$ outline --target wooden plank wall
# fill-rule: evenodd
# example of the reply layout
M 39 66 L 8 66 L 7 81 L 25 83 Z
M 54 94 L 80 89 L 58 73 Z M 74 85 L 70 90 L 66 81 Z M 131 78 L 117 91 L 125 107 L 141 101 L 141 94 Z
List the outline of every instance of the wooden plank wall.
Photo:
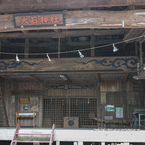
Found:
M 40 105 L 41 107 L 40 101 L 42 97 L 40 94 L 34 94 L 28 93 L 30 94 L 25 93 L 25 91 L 33 91 L 37 90 L 38 91 L 42 91 L 42 85 L 40 83 L 34 82 L 19 82 L 18 85 L 18 90 L 23 92 L 24 91 L 23 95 L 22 93 L 19 93 L 17 97 L 18 98 L 17 101 L 18 101 L 17 106 L 17 112 L 36 112 L 37 114 L 36 119 L 36 123 L 38 127 L 39 125 L 39 116 L 41 112 L 42 114 L 42 110 L 40 110 Z M 29 118 L 25 119 L 21 119 L 21 124 L 25 126 L 27 126 L 29 123 L 32 127 L 33 126 L 33 122 L 32 118 Z M 28 98 L 29 102 L 28 104 L 21 104 L 19 98 Z M 24 111 L 24 107 L 27 106 L 28 108 L 28 110 L 26 111 Z M 40 120 L 41 122 L 41 119 Z
M 42 125 L 42 121 L 43 97 L 49 97 L 47 98 L 55 97 L 66 98 L 67 96 L 77 98 L 82 97 L 89 98 L 96 97 L 98 101 L 97 106 L 97 117 L 104 119 L 105 116 L 113 116 L 114 119 L 116 119 L 116 115 L 115 112 L 106 112 L 105 109 L 105 105 L 115 105 L 115 107 L 123 107 L 124 112 L 123 113 L 123 119 L 129 119 L 134 107 L 145 107 L 145 101 L 144 86 L 143 82 L 139 81 L 134 81 L 130 80 L 125 83 L 125 89 L 123 88 L 124 84 L 123 82 L 118 80 L 114 81 L 101 81 L 99 85 L 94 88 L 90 89 L 69 89 L 68 91 L 64 89 L 49 89 L 43 88 L 41 84 L 34 82 L 14 82 L 6 80 L 5 79 L 3 91 L 5 99 L 9 122 L 10 126 L 15 126 L 15 113 L 18 112 L 32 112 L 33 109 L 36 109 L 37 115 L 37 126 L 41 127 Z M 38 98 L 38 102 L 37 102 L 33 104 L 32 103 L 26 104 L 20 104 L 20 102 L 19 98 L 21 98 L 22 97 L 28 97 L 30 102 L 31 97 L 32 98 Z M 24 126 L 28 123 L 32 123 L 31 120 L 24 120 Z M 24 106 L 28 106 L 28 111 L 24 111 L 23 108 Z M 21 92 L 18 94 L 13 92 L 18 91 Z M 15 101 L 13 101 L 13 97 L 11 96 L 15 96 Z M 43 92 L 47 92 L 43 94 L 40 93 Z M 29 93 L 27 92 L 30 91 Z M 41 92 L 39 93 L 36 92 Z
M 42 84 L 34 82 L 18 82 L 16 83 L 11 81 L 5 80 L 5 86 L 4 93 L 6 104 L 7 111 L 8 115 L 9 123 L 10 121 L 10 126 L 15 126 L 15 122 L 16 120 L 15 115 L 16 117 L 16 112 L 33 112 L 33 109 L 36 110 L 37 116 L 37 126 L 41 127 L 42 125 L 42 108 L 43 110 L 42 98 L 45 97 L 51 98 L 52 97 L 57 97 L 66 98 L 68 94 L 68 97 L 71 97 L 70 96 L 75 98 L 78 97 L 92 97 L 90 98 L 98 96 L 96 89 L 97 88 L 89 89 L 69 89 L 68 91 L 64 89 L 49 89 L 47 90 L 42 87 Z M 28 124 L 32 125 L 32 119 L 21 119 L 20 121 L 21 125 L 25 125 L 24 126 Z M 20 98 L 29 98 L 29 104 L 21 104 L 20 102 Z M 38 101 L 40 102 L 33 104 L 31 102 L 31 98 L 38 98 Z M 28 107 L 28 111 L 24 111 L 24 106 L 26 106 Z M 12 102 L 12 96 L 15 96 L 15 102 Z M 45 93 L 42 92 L 47 92 Z M 41 93 L 43 94 L 42 96 Z M 37 93 L 38 91 L 38 95 Z M 36 108 L 33 108 L 34 107 Z
M 17 89 L 17 85 L 16 83 L 11 81 L 5 80 L 4 85 L 4 90 L 3 90 L 5 101 L 7 113 L 9 124 L 10 128 L 11 127 L 15 126 L 15 118 L 16 106 L 16 102 L 17 101 L 12 101 L 12 97 L 13 95 L 11 94 L 11 90 L 15 90 Z M 16 96 L 15 99 L 16 100 Z
M 62 97 L 67 97 L 68 94 L 68 97 L 83 97 L 81 96 L 86 97 L 96 97 L 98 92 L 97 93 L 97 89 L 69 89 L 68 91 L 63 89 L 50 89 L 49 91 L 48 89 L 48 94 L 47 94 L 50 98 L 51 96 Z
M 134 108 L 138 108 L 145 107 L 145 99 L 144 86 L 143 82 L 139 81 L 134 81 L 130 80 L 125 83 L 125 84 L 126 87 L 124 91 L 123 85 L 124 83 L 120 81 L 102 81 L 100 85 L 101 100 L 100 104 L 101 103 L 100 107 L 101 117 L 103 119 L 105 119 L 105 116 L 112 116 L 114 120 L 115 118 L 116 120 L 116 112 L 109 112 L 105 111 L 105 105 L 114 105 L 116 109 L 116 107 L 123 107 L 123 117 L 122 119 L 126 120 L 130 120 L 131 119 L 131 115 L 134 109 Z M 122 127 L 124 126 L 118 125 L 116 126 L 118 127 Z M 114 126 L 109 126 L 112 127 Z

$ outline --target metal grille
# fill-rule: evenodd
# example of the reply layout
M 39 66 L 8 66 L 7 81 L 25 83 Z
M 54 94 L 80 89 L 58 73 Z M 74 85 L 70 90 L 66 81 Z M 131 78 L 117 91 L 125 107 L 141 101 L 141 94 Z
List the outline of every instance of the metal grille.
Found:
M 70 99 L 64 98 L 65 99 L 61 98 L 44 98 L 43 101 L 43 126 L 46 127 L 51 127 L 53 123 L 58 127 L 63 127 L 63 117 L 79 117 L 79 126 L 82 127 L 92 127 L 96 126 L 96 122 L 94 120 L 90 119 L 89 118 L 89 114 L 93 112 L 93 114 L 94 112 L 96 117 L 97 115 L 97 99 L 95 98 L 68 98 Z

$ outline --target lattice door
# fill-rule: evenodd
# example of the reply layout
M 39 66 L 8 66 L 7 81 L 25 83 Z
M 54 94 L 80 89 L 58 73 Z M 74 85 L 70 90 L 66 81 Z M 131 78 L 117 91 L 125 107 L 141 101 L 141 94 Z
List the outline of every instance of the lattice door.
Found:
M 44 98 L 43 101 L 43 126 L 50 127 L 53 123 L 58 127 L 63 127 L 63 117 L 79 117 L 79 126 L 82 127 L 94 127 L 96 126 L 96 122 L 88 117 L 91 112 L 95 113 L 96 118 L 97 116 L 97 99 L 95 98 L 68 98 L 70 99 L 64 98 Z

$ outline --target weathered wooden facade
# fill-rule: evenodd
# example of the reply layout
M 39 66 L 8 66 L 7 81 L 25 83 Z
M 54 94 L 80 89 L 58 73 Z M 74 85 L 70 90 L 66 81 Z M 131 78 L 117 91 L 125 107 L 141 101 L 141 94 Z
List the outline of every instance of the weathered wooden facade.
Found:
M 91 0 L 77 1 L 55 0 L 51 1 L 41 0 L 29 0 L 25 1 L 21 0 L 6 0 L 0 2 L 0 85 L 1 95 L 0 93 L 1 116 L 0 123 L 1 127 L 7 126 L 11 127 L 15 127 L 17 123 L 16 113 L 36 113 L 36 127 L 40 128 L 45 127 L 51 127 L 53 123 L 60 128 L 66 128 L 65 126 L 69 120 L 73 120 L 75 124 L 74 128 L 116 128 L 119 129 L 131 128 L 133 112 L 137 109 L 145 110 L 145 62 L 144 58 L 145 48 L 144 37 L 145 21 L 144 17 L 145 11 L 145 0 L 121 1 L 109 0 L 95 1 Z M 19 119 L 21 126 L 33 126 L 33 118 L 23 117 Z M 141 124 L 141 128 L 145 129 L 145 122 Z M 73 128 L 70 124 L 69 128 Z

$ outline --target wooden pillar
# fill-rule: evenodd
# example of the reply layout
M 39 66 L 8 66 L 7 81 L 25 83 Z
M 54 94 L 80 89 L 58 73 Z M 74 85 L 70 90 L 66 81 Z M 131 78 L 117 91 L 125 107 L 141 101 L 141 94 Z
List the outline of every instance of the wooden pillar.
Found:
M 129 109 L 127 108 L 127 96 L 126 96 L 126 79 L 125 79 L 122 81 L 122 92 L 123 92 L 123 96 L 122 96 L 123 97 L 122 100 L 123 100 L 123 119 L 125 119 L 125 120 L 129 118 L 126 117 L 128 116 L 128 110 L 127 109 Z M 124 74 L 125 75 L 125 74 Z M 125 76 L 124 77 L 125 77 Z
M 135 55 L 138 56 L 138 45 L 136 41 L 135 44 Z
M 142 42 L 140 40 L 139 44 L 140 50 L 140 56 L 139 54 L 140 62 L 140 68 L 143 64 L 143 55 L 142 46 Z
M 24 55 L 25 53 L 24 58 L 28 58 L 29 48 L 29 38 L 27 36 L 25 39 L 25 46 Z
M 91 37 L 91 43 L 90 41 L 91 49 L 91 57 L 94 57 L 95 55 L 94 42 L 94 34 L 92 34 Z
M 60 58 L 60 37 L 58 40 L 58 58 Z
M 97 99 L 97 118 L 102 118 L 101 113 L 102 109 L 101 108 L 101 99 L 100 86 L 100 79 L 98 74 L 95 75 L 96 81 L 96 85 L 97 85 L 96 89 L 97 95 L 96 93 Z M 97 126 L 98 129 L 101 125 L 98 121 Z
M 0 52 L 2 51 L 1 44 L 1 39 L 0 42 Z M 0 59 L 1 57 L 1 53 L 0 54 Z
M 40 102 L 39 106 L 40 105 L 39 110 L 39 114 L 38 121 L 39 119 L 38 126 L 41 127 L 42 127 L 42 122 L 43 118 L 42 120 L 43 116 L 43 97 L 41 95 L 40 100 L 39 104 Z M 37 125 L 37 122 L 36 123 Z
M 74 142 L 74 145 L 78 145 L 78 142 Z

